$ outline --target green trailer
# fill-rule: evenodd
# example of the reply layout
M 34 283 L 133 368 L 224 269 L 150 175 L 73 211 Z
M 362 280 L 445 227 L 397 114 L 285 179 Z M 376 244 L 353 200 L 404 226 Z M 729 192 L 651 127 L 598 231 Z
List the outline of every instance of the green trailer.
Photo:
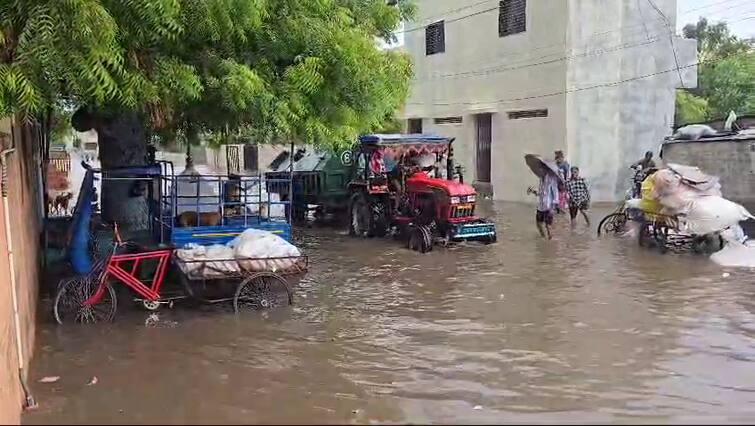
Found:
M 294 195 L 293 210 L 295 220 L 304 220 L 309 210 L 314 210 L 316 217 L 322 217 L 326 214 L 335 214 L 343 212 L 347 209 L 350 194 L 348 184 L 352 180 L 354 171 L 352 150 L 331 151 L 310 147 L 298 149 L 292 156 L 287 150 L 280 154 L 271 164 L 271 171 L 266 173 L 266 178 L 271 181 L 266 189 L 270 193 L 278 193 L 282 201 L 290 199 L 288 185 L 274 183 L 276 179 L 288 179 L 291 161 L 294 161 L 292 185 Z

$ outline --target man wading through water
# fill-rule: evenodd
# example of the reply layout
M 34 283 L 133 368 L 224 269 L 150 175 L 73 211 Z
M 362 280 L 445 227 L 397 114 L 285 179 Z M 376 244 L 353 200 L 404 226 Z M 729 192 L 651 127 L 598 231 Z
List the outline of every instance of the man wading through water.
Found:
M 528 189 L 528 193 L 535 194 L 538 198 L 535 218 L 536 220 L 536 225 L 541 236 L 545 238 L 552 239 L 551 227 L 553 223 L 553 212 L 554 204 L 558 199 L 558 177 L 550 171 L 545 171 L 540 178 L 540 183 L 537 191 L 530 187 Z

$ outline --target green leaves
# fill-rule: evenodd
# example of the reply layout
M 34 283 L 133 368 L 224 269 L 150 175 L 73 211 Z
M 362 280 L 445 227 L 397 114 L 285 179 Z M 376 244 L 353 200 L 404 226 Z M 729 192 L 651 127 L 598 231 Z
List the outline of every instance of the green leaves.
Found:
M 727 57 L 714 62 L 702 64 L 699 70 L 699 93 L 707 99 L 715 117 L 725 117 L 731 109 L 739 114 L 755 111 L 755 52 L 746 52 Z
M 337 146 L 351 143 L 358 133 L 374 130 L 403 103 L 412 71 L 407 56 L 379 50 L 374 38 L 389 38 L 400 22 L 414 12 L 410 0 L 399 0 L 394 7 L 382 0 L 26 0 L 0 3 L 0 109 L 4 114 L 21 113 L 31 116 L 62 99 L 97 110 L 142 110 L 158 133 L 172 136 L 200 131 L 211 133 L 243 128 L 246 135 L 264 143 L 295 139 L 301 142 Z
M 704 104 L 708 118 L 724 118 L 732 110 L 739 114 L 755 112 L 755 52 L 747 41 L 740 40 L 730 32 L 726 24 L 722 22 L 711 24 L 702 17 L 696 24 L 687 24 L 683 30 L 685 37 L 697 39 L 698 45 L 698 88 L 690 91 L 690 94 L 677 96 L 677 115 L 683 117 L 699 117 Z
M 678 126 L 694 123 L 699 123 L 709 119 L 709 110 L 708 101 L 705 99 L 694 95 L 684 90 L 678 90 L 676 94 L 676 103 L 675 124 Z

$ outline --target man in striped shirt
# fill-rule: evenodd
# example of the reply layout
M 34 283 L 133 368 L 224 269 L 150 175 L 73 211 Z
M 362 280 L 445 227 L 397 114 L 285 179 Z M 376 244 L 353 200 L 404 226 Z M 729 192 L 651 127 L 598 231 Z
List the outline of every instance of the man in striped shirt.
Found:
M 578 212 L 581 212 L 588 226 L 590 225 L 590 220 L 587 214 L 587 210 L 589 209 L 590 197 L 590 193 L 585 179 L 579 176 L 579 167 L 571 167 L 571 176 L 566 185 L 569 199 L 569 208 L 572 226 L 576 225 L 576 219 Z

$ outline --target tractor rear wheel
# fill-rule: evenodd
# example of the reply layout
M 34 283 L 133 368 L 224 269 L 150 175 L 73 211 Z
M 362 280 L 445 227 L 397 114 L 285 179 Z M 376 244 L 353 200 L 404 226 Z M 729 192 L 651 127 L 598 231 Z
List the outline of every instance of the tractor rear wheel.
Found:
M 369 201 L 364 193 L 356 193 L 351 196 L 349 207 L 349 234 L 353 236 L 362 237 L 382 237 L 386 235 L 388 231 L 388 222 L 387 213 L 384 205 L 379 200 L 374 202 Z
M 357 193 L 352 195 L 349 205 L 349 234 L 353 236 L 362 237 L 367 237 L 371 226 L 371 216 L 369 206 L 363 194 Z

